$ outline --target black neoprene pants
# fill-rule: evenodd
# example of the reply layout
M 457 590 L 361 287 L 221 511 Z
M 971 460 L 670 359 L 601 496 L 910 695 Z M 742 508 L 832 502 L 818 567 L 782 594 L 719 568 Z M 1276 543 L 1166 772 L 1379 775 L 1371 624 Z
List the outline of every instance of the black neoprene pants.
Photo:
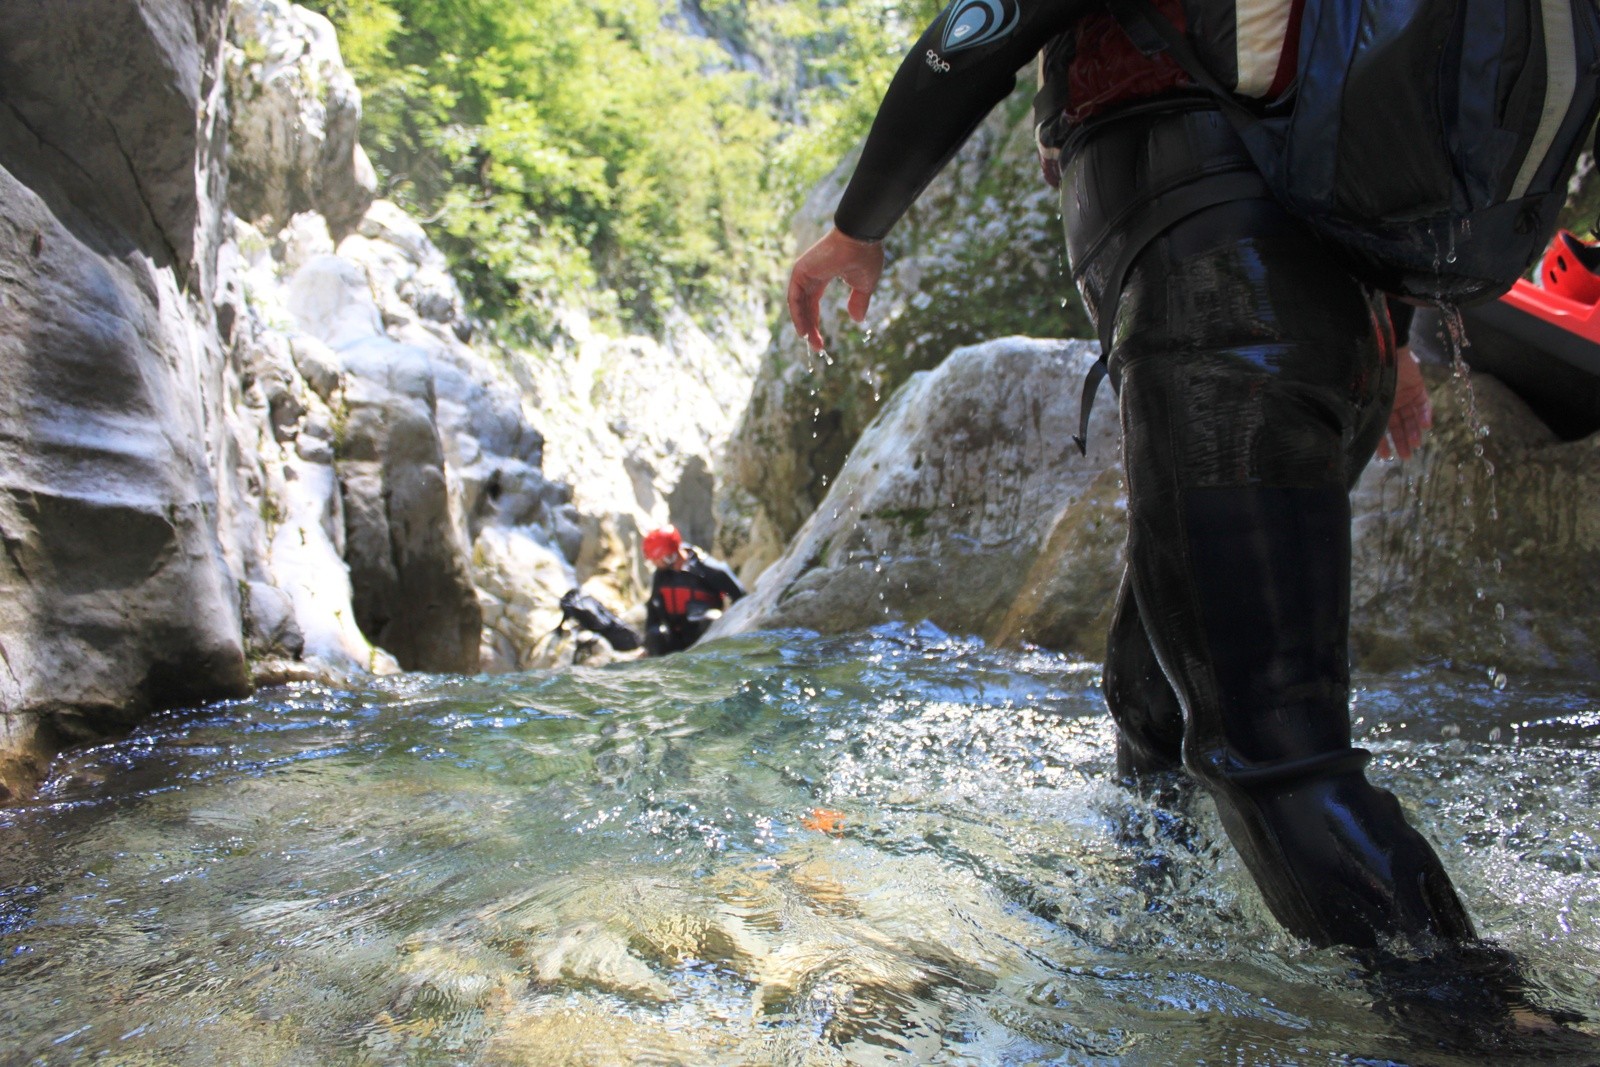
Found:
M 1107 120 L 1074 152 L 1063 183 L 1071 262 L 1090 309 L 1115 317 L 1109 365 L 1119 391 L 1129 515 L 1128 564 L 1109 644 L 1104 693 L 1119 729 L 1119 765 L 1133 775 L 1181 766 L 1212 794 L 1229 835 L 1277 918 L 1293 933 L 1319 943 L 1371 946 L 1390 935 L 1456 940 L 1473 937 L 1470 922 L 1432 848 L 1407 822 L 1395 798 L 1365 780 L 1366 751 L 1351 747 L 1348 645 L 1351 550 L 1349 491 L 1384 431 L 1394 391 L 1394 363 L 1385 307 L 1329 258 L 1308 232 L 1268 196 L 1237 200 L 1202 209 L 1167 228 L 1134 255 L 1115 308 L 1098 306 L 1108 290 L 1104 250 L 1139 227 L 1152 188 L 1172 190 L 1188 168 L 1196 174 L 1249 165 L 1230 127 L 1215 111 L 1191 108 Z

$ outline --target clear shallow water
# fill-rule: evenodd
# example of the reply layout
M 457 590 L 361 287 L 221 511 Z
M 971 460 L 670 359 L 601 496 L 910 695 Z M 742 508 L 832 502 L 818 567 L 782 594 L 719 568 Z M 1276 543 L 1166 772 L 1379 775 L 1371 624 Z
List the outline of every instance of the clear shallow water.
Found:
M 660 661 L 487 679 L 412 676 L 348 690 L 304 687 L 158 718 L 130 739 L 66 756 L 35 804 L 0 815 L 0 1063 L 607 1064 L 1452 1063 L 1386 1024 L 1349 960 L 1290 940 L 1273 925 L 1203 799 L 1178 816 L 1112 783 L 1112 740 L 1092 666 L 1037 653 L 997 652 L 935 633 L 891 629 L 842 639 L 765 633 Z M 1474 675 L 1364 678 L 1353 711 L 1377 781 L 1397 790 L 1443 855 L 1482 930 L 1521 954 L 1545 1004 L 1595 1016 L 1600 999 L 1600 686 L 1520 682 L 1497 694 Z

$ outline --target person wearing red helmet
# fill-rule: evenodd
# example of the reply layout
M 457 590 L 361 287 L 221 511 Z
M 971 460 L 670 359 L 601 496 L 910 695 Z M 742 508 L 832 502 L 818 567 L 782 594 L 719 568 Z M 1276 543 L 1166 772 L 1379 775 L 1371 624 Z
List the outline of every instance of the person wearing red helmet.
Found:
M 724 608 L 746 595 L 746 591 L 727 565 L 704 555 L 684 541 L 675 527 L 669 525 L 649 532 L 643 540 L 643 554 L 655 569 L 647 610 L 645 645 L 646 655 L 657 656 L 685 650 L 697 642 Z

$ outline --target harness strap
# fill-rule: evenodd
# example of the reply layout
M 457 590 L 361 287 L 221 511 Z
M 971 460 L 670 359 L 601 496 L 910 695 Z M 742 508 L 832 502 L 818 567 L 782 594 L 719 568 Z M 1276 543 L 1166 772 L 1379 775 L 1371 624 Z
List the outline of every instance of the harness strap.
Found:
M 1087 455 L 1087 433 L 1094 399 L 1101 382 L 1108 374 L 1116 316 L 1127 275 L 1137 257 L 1151 241 L 1180 222 L 1208 208 L 1235 201 L 1270 197 L 1271 193 L 1264 179 L 1256 171 L 1240 169 L 1201 177 L 1154 200 L 1125 233 L 1121 250 L 1106 278 L 1106 285 L 1098 302 L 1099 357 L 1086 376 L 1080 403 L 1079 433 L 1073 437 L 1082 455 Z M 1113 389 L 1119 388 L 1119 381 L 1113 376 Z

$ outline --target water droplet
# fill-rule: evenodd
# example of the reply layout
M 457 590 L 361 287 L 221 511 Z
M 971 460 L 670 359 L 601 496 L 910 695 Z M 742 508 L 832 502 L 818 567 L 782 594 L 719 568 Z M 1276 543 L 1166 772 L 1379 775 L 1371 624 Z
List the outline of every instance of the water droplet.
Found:
M 1494 676 L 1493 681 L 1493 685 L 1496 690 L 1504 690 L 1508 684 L 1508 676 L 1503 672 L 1497 672 Z
M 1486 590 L 1481 586 L 1476 588 L 1475 593 L 1476 599 L 1481 600 L 1485 599 L 1486 595 Z
M 1502 733 L 1501 727 L 1497 726 L 1492 728 L 1487 738 L 1492 742 L 1497 742 L 1501 739 Z
M 1503 622 L 1507 614 L 1503 603 L 1496 603 L 1494 611 L 1496 619 Z

